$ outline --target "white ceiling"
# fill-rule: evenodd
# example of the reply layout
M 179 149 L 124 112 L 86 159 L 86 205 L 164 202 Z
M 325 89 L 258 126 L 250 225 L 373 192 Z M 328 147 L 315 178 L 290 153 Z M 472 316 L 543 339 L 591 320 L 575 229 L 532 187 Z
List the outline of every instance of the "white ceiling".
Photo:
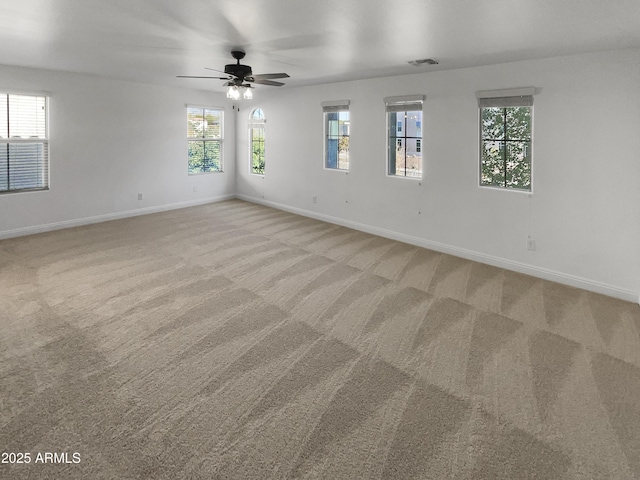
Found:
M 229 52 L 238 46 L 248 53 L 243 63 L 253 66 L 253 73 L 287 72 L 292 78 L 284 80 L 288 86 L 305 85 L 491 64 L 519 60 L 621 48 L 640 47 L 640 0 L 225 0 L 0 0 L 0 64 L 25 66 L 84 73 L 114 78 L 223 91 L 221 80 L 176 79 L 176 75 L 216 75 L 203 67 L 224 70 L 224 64 L 233 62 Z M 440 65 L 413 67 L 408 60 L 434 57 Z

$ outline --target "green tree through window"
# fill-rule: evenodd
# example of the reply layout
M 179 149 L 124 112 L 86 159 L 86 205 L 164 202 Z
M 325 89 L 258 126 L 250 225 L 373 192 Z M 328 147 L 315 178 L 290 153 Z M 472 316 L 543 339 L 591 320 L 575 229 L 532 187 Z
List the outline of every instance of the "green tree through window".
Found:
M 223 111 L 219 109 L 196 107 L 187 107 L 188 133 L 188 171 L 189 175 L 212 172 L 223 172 L 223 158 L 222 151 L 223 131 L 222 127 L 223 119 Z
M 512 107 L 480 107 L 481 115 L 481 185 L 531 191 L 531 151 L 532 109 L 528 106 L 516 106 Z
M 256 108 L 252 113 L 250 117 L 249 131 L 250 133 L 250 141 L 251 173 L 258 175 L 265 175 L 265 121 L 266 121 L 264 113 L 261 108 Z

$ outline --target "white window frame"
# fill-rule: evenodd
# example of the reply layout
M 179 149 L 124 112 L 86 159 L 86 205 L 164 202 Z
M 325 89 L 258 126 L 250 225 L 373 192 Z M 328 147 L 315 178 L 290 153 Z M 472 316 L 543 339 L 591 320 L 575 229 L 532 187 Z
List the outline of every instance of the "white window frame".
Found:
M 0 119 L 0 134 L 6 127 L 7 137 L 0 136 L 0 149 L 6 152 L 7 165 L 0 165 L 6 175 L 6 189 L 0 184 L 0 194 L 6 194 L 32 192 L 50 190 L 50 181 L 49 120 L 49 95 L 41 92 L 12 92 L 2 91 L 0 95 L 6 103 L 7 108 Z M 13 135 L 9 124 L 12 96 L 15 101 L 20 97 L 30 97 L 34 99 L 42 99 L 42 108 L 44 108 L 44 129 L 42 133 L 34 136 Z M 34 182 L 21 188 L 11 188 L 12 178 L 19 174 L 11 174 L 11 164 L 15 165 L 16 161 L 11 161 L 10 151 L 12 146 L 23 145 L 41 145 L 41 150 L 35 170 L 29 173 L 38 179 Z M 38 116 L 24 118 L 22 111 L 20 121 L 38 122 Z M 23 182 L 27 181 L 23 178 Z
M 346 137 L 350 139 L 350 124 L 351 120 L 350 107 L 350 100 L 333 100 L 331 101 L 324 101 L 321 103 L 323 111 L 323 168 L 328 171 L 349 172 L 351 165 L 350 144 L 349 147 L 347 162 L 348 163 L 347 168 L 340 168 L 339 155 L 339 148 L 338 151 L 338 159 L 335 167 L 329 166 L 328 164 L 329 146 L 328 142 L 330 138 L 329 125 L 329 113 L 348 113 L 349 131 L 347 135 L 343 135 L 337 134 L 336 136 L 340 138 Z
M 533 104 L 536 91 L 535 87 L 518 88 L 480 91 L 476 92 L 476 97 L 478 101 L 478 130 L 479 134 L 478 151 L 478 186 L 481 188 L 486 188 L 512 192 L 517 192 L 529 194 L 533 193 L 533 173 L 534 167 L 533 163 L 534 127 L 534 109 Z M 482 183 L 483 152 L 484 148 L 482 113 L 482 108 L 491 108 L 494 107 L 498 108 L 521 107 L 528 107 L 530 111 L 531 125 L 529 145 L 529 157 L 530 161 L 529 182 L 529 188 L 520 188 L 506 185 L 506 173 L 505 176 L 505 185 L 487 184 Z M 505 155 L 506 153 L 506 145 L 509 140 L 505 138 Z
M 264 176 L 266 172 L 266 116 L 263 109 L 260 107 L 256 107 L 251 112 L 249 118 L 248 130 L 249 150 L 249 172 L 251 175 Z M 261 173 L 257 173 L 253 171 L 253 137 L 254 129 L 263 129 L 263 159 L 265 163 L 264 171 Z M 254 118 L 254 115 L 257 110 L 261 111 L 263 115 L 262 119 Z
M 187 116 L 187 123 L 189 120 L 189 109 L 203 109 L 203 116 L 205 110 L 219 111 L 220 116 L 220 137 L 208 137 L 204 136 L 204 130 L 202 137 L 190 137 L 187 130 L 187 171 L 189 176 L 194 175 L 213 174 L 224 173 L 224 121 L 225 115 L 224 108 L 218 107 L 186 104 Z M 209 142 L 218 142 L 220 154 L 219 167 L 217 170 L 203 171 L 190 171 L 189 160 L 189 142 L 203 141 L 203 145 Z
M 385 106 L 386 126 L 386 177 L 398 178 L 421 181 L 424 177 L 424 137 L 423 133 L 424 117 L 423 107 L 426 95 L 406 95 L 400 96 L 384 97 Z M 393 147 L 390 141 L 392 137 L 391 132 L 392 126 L 390 120 L 392 113 L 404 112 L 406 116 L 406 113 L 416 111 L 421 112 L 420 136 L 407 137 L 406 125 L 402 124 L 402 133 L 406 143 L 407 138 L 415 139 L 420 141 L 420 175 L 406 175 L 406 159 L 405 162 L 405 175 L 398 175 L 391 172 L 391 167 L 392 161 L 391 154 L 392 148 L 397 148 L 397 136 L 393 136 L 395 140 Z M 398 125 L 394 124 L 392 128 L 396 129 Z

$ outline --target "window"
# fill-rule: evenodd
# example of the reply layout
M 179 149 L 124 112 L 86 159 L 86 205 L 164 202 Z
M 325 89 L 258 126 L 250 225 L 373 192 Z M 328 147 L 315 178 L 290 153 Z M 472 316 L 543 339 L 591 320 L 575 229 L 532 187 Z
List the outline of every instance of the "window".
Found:
M 20 95 L 0 93 L 0 192 L 14 192 L 30 190 L 46 190 L 49 186 L 49 146 L 47 118 L 48 98 L 44 96 Z
M 322 102 L 324 115 L 325 133 L 325 168 L 329 169 L 344 170 L 349 170 L 349 149 L 350 127 L 349 100 L 339 100 Z
M 189 175 L 213 172 L 223 172 L 223 156 L 222 152 L 223 134 L 223 110 L 219 109 L 188 106 L 187 110 L 188 130 L 187 128 L 188 144 L 188 171 Z
M 249 132 L 250 140 L 250 152 L 251 174 L 264 175 L 265 171 L 265 123 L 266 121 L 264 113 L 259 107 L 253 110 L 250 116 Z
M 482 186 L 531 191 L 532 108 L 534 88 L 527 88 L 477 93 L 480 114 L 480 185 Z
M 413 95 L 398 97 L 388 97 L 384 99 L 386 105 L 388 137 L 388 175 L 415 178 L 422 178 L 422 106 L 424 99 L 424 95 Z

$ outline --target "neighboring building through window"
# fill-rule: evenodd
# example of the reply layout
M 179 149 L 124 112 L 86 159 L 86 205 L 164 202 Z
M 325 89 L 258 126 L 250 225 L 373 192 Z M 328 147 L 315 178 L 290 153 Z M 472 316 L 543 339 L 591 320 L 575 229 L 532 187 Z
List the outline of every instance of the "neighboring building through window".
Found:
M 480 114 L 480 185 L 484 186 L 531 191 L 532 183 L 531 153 L 532 145 L 532 117 L 533 95 L 535 88 L 482 92 L 477 92 Z
M 339 100 L 322 102 L 324 117 L 325 147 L 325 168 L 329 169 L 344 170 L 349 170 L 349 151 L 350 125 L 349 100 Z
M 266 119 L 263 110 L 258 107 L 251 112 L 249 127 L 250 149 L 251 174 L 264 175 L 265 171 L 265 125 Z
M 188 171 L 189 175 L 213 172 L 223 172 L 223 109 L 189 106 L 188 105 L 187 110 L 188 130 L 187 128 L 188 146 Z
M 424 95 L 410 95 L 412 96 L 388 97 L 384 99 L 386 107 L 388 136 L 388 154 L 387 158 L 388 166 L 387 175 L 415 178 L 422 178 L 422 107 L 424 99 Z
M 0 193 L 34 190 L 44 190 L 49 188 L 49 145 L 47 117 L 48 100 L 47 96 L 33 95 L 23 95 L 0 93 Z

